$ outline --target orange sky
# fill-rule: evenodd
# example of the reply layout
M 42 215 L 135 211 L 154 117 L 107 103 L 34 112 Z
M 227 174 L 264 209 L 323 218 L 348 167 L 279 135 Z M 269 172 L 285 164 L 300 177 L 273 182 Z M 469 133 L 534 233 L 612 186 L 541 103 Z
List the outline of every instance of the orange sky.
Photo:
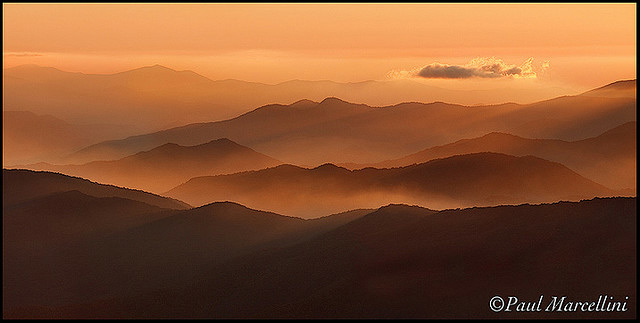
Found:
M 269 83 L 275 83 L 295 79 L 326 79 L 345 82 L 386 79 L 391 71 L 415 71 L 433 63 L 463 66 L 476 57 L 496 57 L 508 65 L 521 66 L 530 56 L 534 58 L 532 66 L 539 79 L 569 86 L 590 88 L 617 80 L 636 78 L 636 4 L 264 4 L 3 4 L 3 35 L 4 67 L 30 63 L 86 73 L 112 73 L 147 65 L 160 64 L 176 69 L 190 69 L 213 79 L 231 78 Z M 546 60 L 550 68 L 541 68 Z M 484 80 L 474 79 L 477 84 Z

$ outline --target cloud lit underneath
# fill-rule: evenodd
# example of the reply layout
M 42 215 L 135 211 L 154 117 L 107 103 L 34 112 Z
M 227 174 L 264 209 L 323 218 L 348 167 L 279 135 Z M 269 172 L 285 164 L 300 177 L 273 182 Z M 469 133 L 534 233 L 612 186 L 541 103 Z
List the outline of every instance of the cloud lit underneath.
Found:
M 453 65 L 437 63 L 432 63 L 421 68 L 410 71 L 395 71 L 389 74 L 393 77 L 415 77 L 445 79 L 489 78 L 502 78 L 506 77 L 519 78 L 536 78 L 537 75 L 532 66 L 533 58 L 530 58 L 519 66 L 505 63 L 502 59 L 491 57 L 480 57 L 472 60 L 468 63 L 464 65 Z M 543 64 L 543 68 L 548 68 L 550 62 L 546 61 Z

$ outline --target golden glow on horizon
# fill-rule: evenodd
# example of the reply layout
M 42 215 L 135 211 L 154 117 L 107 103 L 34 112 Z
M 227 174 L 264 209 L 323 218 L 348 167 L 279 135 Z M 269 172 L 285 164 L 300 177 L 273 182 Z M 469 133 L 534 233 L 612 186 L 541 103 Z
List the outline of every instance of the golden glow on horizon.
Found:
M 519 66 L 533 56 L 533 72 L 547 62 L 554 80 L 586 86 L 594 86 L 618 79 L 635 78 L 636 34 L 635 4 L 3 4 L 4 67 L 30 63 L 89 73 L 113 73 L 146 65 L 161 64 L 176 69 L 191 69 L 213 79 L 232 78 L 271 83 L 295 79 L 326 79 L 351 82 L 372 79 L 384 79 L 389 72 L 416 69 L 436 62 L 452 65 L 463 65 L 478 57 L 493 57 L 503 60 L 505 64 Z

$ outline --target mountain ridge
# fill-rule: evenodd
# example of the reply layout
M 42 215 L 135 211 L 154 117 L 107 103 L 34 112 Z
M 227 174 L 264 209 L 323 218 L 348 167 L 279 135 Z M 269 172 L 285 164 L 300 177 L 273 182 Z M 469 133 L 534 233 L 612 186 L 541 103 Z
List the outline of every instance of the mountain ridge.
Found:
M 455 155 L 479 152 L 491 152 L 504 153 L 516 156 L 532 155 L 560 163 L 595 181 L 616 189 L 635 187 L 634 175 L 631 179 L 626 173 L 636 171 L 630 167 L 635 159 L 635 151 L 636 121 L 629 121 L 593 137 L 575 141 L 569 141 L 557 139 L 542 139 L 526 138 L 508 133 L 500 132 L 491 132 L 479 137 L 464 139 L 444 145 L 430 147 L 400 158 L 374 163 L 360 165 L 349 163 L 342 165 L 350 169 L 369 167 L 385 168 L 398 167 L 425 162 L 432 159 Z
M 394 212 L 415 220 L 390 222 L 381 228 L 363 218 L 349 223 L 310 240 L 280 249 L 261 250 L 209 270 L 198 284 L 127 297 L 113 297 L 96 301 L 85 301 L 49 309 L 29 307 L 11 311 L 11 317 L 23 317 L 27 312 L 37 316 L 72 317 L 104 317 L 121 316 L 141 318 L 179 317 L 202 318 L 399 318 L 498 318 L 505 314 L 487 311 L 487 299 L 517 289 L 522 297 L 538 299 L 541 285 L 553 295 L 573 294 L 577 298 L 589 299 L 605 285 L 611 295 L 635 295 L 634 249 L 621 247 L 632 245 L 635 240 L 635 210 L 637 202 L 635 198 L 598 198 L 575 202 L 446 210 L 434 213 L 414 208 L 414 215 L 403 205 L 386 208 L 385 212 Z M 554 318 L 594 317 L 592 313 L 560 313 L 555 311 L 548 314 Z M 609 312 L 602 315 L 612 318 L 632 318 L 635 303 L 629 303 L 630 312 Z M 539 318 L 537 313 L 513 312 L 511 318 Z M 468 310 L 461 315 L 458 307 L 446 305 L 464 300 Z M 621 273 L 617 275 L 601 275 L 603 268 Z M 165 305 L 168 300 L 177 306 L 169 309 Z
M 495 106 L 477 106 L 471 107 L 441 103 L 406 103 L 378 108 L 331 99 L 315 104 L 304 100 L 304 109 L 279 104 L 265 105 L 234 118 L 222 121 L 199 123 L 97 144 L 81 149 L 68 159 L 87 161 L 101 159 L 115 152 L 119 157 L 168 142 L 193 145 L 208 141 L 216 137 L 226 137 L 241 144 L 250 146 L 269 155 L 278 156 L 283 162 L 308 165 L 329 162 L 360 162 L 364 160 L 382 160 L 411 153 L 430 145 L 438 145 L 495 131 L 505 132 L 524 137 L 569 140 L 574 141 L 597 135 L 624 122 L 635 120 L 635 98 L 620 98 L 570 96 L 527 105 L 508 104 Z M 433 130 L 429 133 L 423 132 L 424 126 Z M 252 129 L 252 132 L 241 132 L 237 129 Z M 553 114 L 554 120 L 547 119 Z
M 54 193 L 66 191 L 77 190 L 84 194 L 96 197 L 121 197 L 142 202 L 160 207 L 172 209 L 184 209 L 189 208 L 192 206 L 178 200 L 139 190 L 124 188 L 113 185 L 103 184 L 91 181 L 80 177 L 67 175 L 59 173 L 46 171 L 38 171 L 23 169 L 9 169 L 3 168 L 3 187 L 12 189 L 7 190 L 3 190 L 3 203 L 7 206 Z
M 399 201 L 435 208 L 465 207 L 472 205 L 491 205 L 522 202 L 540 202 L 615 194 L 614 191 L 583 177 L 559 163 L 532 156 L 517 157 L 498 153 L 474 153 L 432 160 L 421 164 L 389 169 L 368 168 L 357 170 L 352 170 L 329 164 L 313 168 L 306 168 L 285 164 L 263 170 L 224 175 L 195 177 L 163 194 L 183 199 L 196 206 L 218 200 L 231 200 L 250 207 L 257 207 L 281 214 L 301 216 L 311 218 L 322 214 L 333 213 L 346 209 L 365 208 Z
M 95 119 L 118 124 L 125 122 L 142 127 L 142 132 L 153 132 L 165 128 L 193 123 L 229 119 L 263 105 L 273 103 L 288 104 L 304 98 L 319 101 L 327 97 L 339 97 L 347 101 L 365 103 L 372 106 L 384 106 L 409 101 L 431 102 L 441 101 L 475 105 L 478 101 L 493 104 L 515 100 L 501 91 L 491 90 L 474 92 L 474 100 L 466 99 L 470 92 L 444 89 L 414 81 L 400 80 L 354 82 L 341 83 L 311 80 L 273 84 L 235 80 L 214 80 L 191 70 L 180 71 L 162 66 L 147 66 L 109 74 L 72 73 L 58 70 L 52 78 L 47 76 L 46 67 L 23 66 L 4 69 L 4 109 L 21 110 L 28 109 L 33 112 L 49 114 L 76 123 L 87 123 Z M 566 91 L 542 89 L 522 90 L 512 95 L 529 102 L 558 95 Z M 82 109 L 92 105 L 92 109 Z M 44 96 L 50 100 L 41 100 Z
M 255 170 L 282 164 L 282 162 L 225 138 L 220 138 L 202 144 L 191 146 L 181 145 L 174 143 L 167 143 L 146 151 L 142 151 L 120 159 L 101 161 L 94 161 L 83 164 L 60 165 L 48 164 L 34 164 L 19 167 L 43 170 L 58 171 L 67 174 L 80 176 L 102 182 L 159 193 L 163 192 L 191 178 L 199 176 L 240 172 L 250 170 Z

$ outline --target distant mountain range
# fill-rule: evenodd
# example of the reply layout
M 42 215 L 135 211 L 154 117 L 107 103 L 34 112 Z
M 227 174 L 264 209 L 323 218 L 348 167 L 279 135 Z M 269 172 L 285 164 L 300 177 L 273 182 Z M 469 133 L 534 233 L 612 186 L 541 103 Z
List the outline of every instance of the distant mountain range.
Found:
M 190 71 L 176 71 L 160 66 L 152 66 L 110 75 L 95 75 L 65 72 L 52 68 L 33 66 L 21 66 L 4 70 L 4 146 L 5 166 L 43 162 L 58 164 L 81 164 L 101 160 L 115 160 L 169 143 L 190 146 L 203 144 L 219 138 L 226 138 L 292 164 L 313 166 L 328 162 L 337 163 L 351 162 L 366 163 L 400 157 L 430 146 L 440 145 L 493 132 L 502 132 L 529 138 L 545 139 L 578 140 L 597 135 L 622 123 L 635 120 L 635 80 L 617 82 L 576 96 L 559 98 L 523 105 L 509 103 L 490 106 L 463 106 L 438 102 L 424 104 L 411 101 L 429 102 L 434 100 L 422 97 L 401 96 L 377 107 L 343 101 L 370 102 L 351 95 L 358 92 L 396 98 L 377 86 L 393 85 L 396 90 L 418 87 L 415 93 L 428 96 L 433 91 L 425 91 L 423 84 L 411 81 L 348 83 L 293 81 L 275 85 L 269 85 L 231 80 L 213 81 Z M 19 119 L 7 114 L 6 110 L 25 110 L 61 118 L 52 125 L 44 124 L 39 115 L 22 111 Z M 65 158 L 70 152 L 106 139 L 114 139 L 144 133 L 130 138 L 93 145 Z M 286 100 L 264 99 L 281 92 L 291 96 Z M 347 88 L 343 91 L 331 90 L 332 86 L 316 86 L 324 83 Z M 455 102 L 460 93 L 439 101 Z M 296 102 L 289 105 L 273 104 L 254 108 L 272 102 Z M 194 121 L 202 122 L 175 128 L 170 127 Z M 170 128 L 153 134 L 149 131 Z M 238 110 L 230 106 L 244 106 Z
M 470 107 L 443 103 L 406 103 L 384 107 L 371 107 L 366 105 L 349 103 L 336 98 L 328 98 L 319 103 L 307 100 L 302 100 L 290 105 L 267 105 L 235 118 L 223 121 L 193 124 L 120 140 L 109 141 L 87 147 L 70 156 L 65 163 L 84 163 L 95 160 L 114 160 L 167 143 L 185 145 L 197 145 L 219 138 L 227 138 L 288 163 L 302 165 L 318 165 L 328 162 L 337 163 L 348 162 L 363 163 L 394 158 L 416 152 L 426 147 L 450 143 L 461 139 L 481 136 L 490 132 L 504 132 L 528 138 L 565 140 L 572 141 L 593 137 L 624 123 L 636 120 L 636 99 L 628 97 L 611 98 L 581 95 L 562 97 L 527 105 L 509 104 Z
M 381 168 L 400 167 L 425 162 L 433 159 L 480 152 L 495 152 L 518 156 L 532 155 L 552 161 L 561 163 L 584 176 L 608 187 L 617 189 L 628 188 L 636 188 L 636 121 L 631 121 L 607 131 L 599 136 L 572 142 L 554 139 L 528 139 L 505 133 L 493 132 L 477 138 L 465 139 L 445 145 L 432 147 L 398 159 L 369 164 L 346 164 L 342 166 L 352 169 L 371 167 Z
M 164 192 L 197 176 L 213 175 L 233 173 L 251 170 L 257 170 L 282 164 L 282 162 L 235 143 L 225 138 L 221 138 L 204 144 L 193 146 L 182 146 L 170 143 L 114 161 L 96 161 L 81 165 L 54 165 L 43 163 L 15 167 L 39 170 L 55 171 L 71 175 L 78 176 L 101 182 L 159 193 Z
M 427 162 L 434 159 L 481 152 L 496 152 L 516 156 L 524 156 L 531 155 L 562 164 L 591 180 L 613 189 L 624 189 L 635 190 L 636 180 L 636 121 L 623 124 L 596 137 L 571 142 L 551 139 L 530 139 L 504 133 L 490 133 L 478 138 L 464 139 L 447 145 L 432 147 L 399 159 L 369 164 L 346 164 L 338 165 L 351 169 L 361 169 L 366 167 L 383 168 L 400 167 Z M 86 178 L 105 183 L 146 190 L 157 193 L 162 193 L 195 177 L 235 173 L 251 170 L 258 170 L 283 164 L 281 162 L 224 138 L 200 145 L 186 147 L 173 144 L 167 144 L 114 161 L 98 161 L 80 165 L 53 165 L 45 163 L 12 166 L 16 168 L 53 171 Z
M 312 217 L 354 208 L 367 208 L 390 203 L 413 203 L 436 209 L 531 202 L 535 203 L 562 200 L 577 200 L 599 196 L 612 196 L 616 192 L 581 176 L 562 165 L 532 156 L 518 157 L 495 153 L 476 153 L 433 160 L 420 164 L 390 169 L 380 169 L 368 168 L 352 171 L 329 164 L 310 169 L 287 165 L 261 170 L 228 175 L 196 177 L 164 194 L 194 205 L 201 205 L 217 201 L 231 201 L 288 215 Z
M 275 103 L 288 104 L 304 98 L 319 101 L 327 97 L 339 97 L 349 101 L 365 103 L 376 106 L 415 101 L 422 102 L 442 101 L 464 104 L 516 102 L 533 102 L 571 93 L 564 89 L 555 88 L 515 89 L 504 90 L 499 88 L 485 91 L 465 91 L 444 89 L 409 80 L 381 81 L 368 81 L 353 83 L 340 83 L 329 81 L 310 81 L 294 80 L 273 85 L 235 80 L 211 80 L 192 71 L 177 71 L 160 65 L 148 66 L 113 74 L 89 74 L 65 72 L 55 68 L 32 65 L 24 65 L 3 69 L 3 110 L 28 110 L 40 114 L 50 114 L 74 123 L 89 123 L 99 120 L 108 123 L 141 127 L 144 133 L 195 122 L 204 122 L 228 119 L 249 111 L 258 106 Z

